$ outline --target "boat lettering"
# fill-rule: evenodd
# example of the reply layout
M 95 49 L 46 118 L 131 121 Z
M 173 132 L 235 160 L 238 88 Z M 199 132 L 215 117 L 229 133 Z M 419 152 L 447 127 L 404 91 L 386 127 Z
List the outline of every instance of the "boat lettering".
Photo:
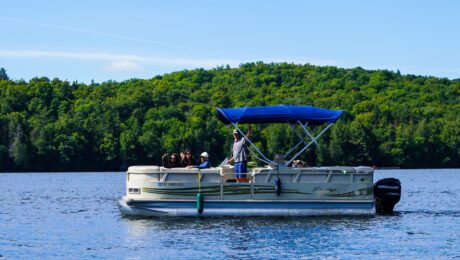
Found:
M 159 187 L 164 186 L 183 186 L 183 183 L 181 182 L 158 182 L 158 185 Z
M 382 185 L 381 185 L 378 185 L 378 188 L 387 189 L 391 189 L 396 190 L 400 188 L 397 186 Z

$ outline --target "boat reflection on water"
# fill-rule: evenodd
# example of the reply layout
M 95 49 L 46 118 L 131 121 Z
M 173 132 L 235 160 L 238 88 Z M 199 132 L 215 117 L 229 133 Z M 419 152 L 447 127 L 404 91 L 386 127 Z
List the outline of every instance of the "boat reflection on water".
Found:
M 330 248 L 330 252 L 336 252 L 341 243 L 341 239 L 345 240 L 349 237 L 356 237 L 356 231 L 365 234 L 374 228 L 380 222 L 377 218 L 381 217 L 388 218 L 388 216 L 316 216 L 314 217 L 227 217 L 205 218 L 198 217 L 154 218 L 123 218 L 123 222 L 126 229 L 125 240 L 129 247 L 140 247 L 140 250 L 149 248 L 155 252 L 155 256 L 163 256 L 171 258 L 180 247 L 182 253 L 192 256 L 197 254 L 206 255 L 206 251 L 211 252 L 213 256 L 220 255 L 226 258 L 250 258 L 257 255 L 267 258 L 276 257 L 277 248 L 283 248 L 289 256 L 289 248 L 297 252 L 299 247 L 304 252 L 327 252 Z M 397 218 L 391 222 L 398 222 Z

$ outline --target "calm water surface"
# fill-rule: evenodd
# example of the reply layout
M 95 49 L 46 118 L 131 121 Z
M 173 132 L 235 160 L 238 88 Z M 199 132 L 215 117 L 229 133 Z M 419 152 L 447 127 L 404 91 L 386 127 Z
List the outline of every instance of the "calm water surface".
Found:
M 37 258 L 58 258 L 63 259 L 92 258 L 139 259 L 255 258 L 277 259 L 282 258 L 367 258 L 406 258 L 415 259 L 460 258 L 460 168 L 439 170 L 406 170 L 376 171 L 375 180 L 387 177 L 398 177 L 402 183 L 402 198 L 395 208 L 397 212 L 392 216 L 352 217 L 264 218 L 211 218 L 137 219 L 121 217 L 115 202 L 125 191 L 125 174 L 120 172 L 84 173 L 0 173 L 0 258 L 12 259 Z

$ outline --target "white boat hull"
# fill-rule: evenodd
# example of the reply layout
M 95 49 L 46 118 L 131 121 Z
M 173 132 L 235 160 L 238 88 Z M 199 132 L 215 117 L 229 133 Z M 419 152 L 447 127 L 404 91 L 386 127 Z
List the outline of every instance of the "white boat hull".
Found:
M 127 177 L 126 195 L 117 203 L 122 215 L 143 216 L 304 216 L 327 215 L 371 215 L 375 213 L 373 191 L 373 169 L 368 167 L 278 168 L 255 168 L 252 173 L 248 174 L 248 183 L 237 183 L 231 182 L 234 177 L 233 169 L 220 167 L 201 170 L 193 169 L 174 168 L 170 169 L 156 166 L 136 166 L 128 168 Z M 200 193 L 203 198 L 203 212 L 198 214 L 196 197 Z M 275 180 L 279 178 L 281 185 L 278 194 Z
M 239 201 L 204 201 L 204 209 L 202 213 L 198 213 L 196 201 L 131 201 L 119 200 L 117 203 L 120 210 L 123 215 L 134 216 L 156 217 L 167 216 L 182 216 L 186 217 L 195 216 L 293 216 L 344 215 L 370 215 L 375 214 L 374 204 L 373 201 L 363 201 L 355 202 L 349 201 L 345 202 L 341 201 L 332 202 L 308 201 L 286 201 L 282 202 L 278 201 L 255 202 Z

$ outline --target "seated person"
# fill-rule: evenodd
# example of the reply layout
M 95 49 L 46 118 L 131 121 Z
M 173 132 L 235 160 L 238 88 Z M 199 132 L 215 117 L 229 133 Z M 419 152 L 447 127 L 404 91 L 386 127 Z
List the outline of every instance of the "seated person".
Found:
M 211 164 L 208 157 L 209 157 L 208 153 L 207 152 L 203 152 L 200 156 L 202 163 L 199 165 L 190 165 L 185 168 L 187 168 L 191 169 L 192 168 L 204 169 L 205 168 L 211 168 Z
M 196 163 L 192 155 L 192 153 L 190 149 L 186 149 L 185 152 L 181 152 L 180 155 L 181 155 L 182 163 L 184 167 L 191 165 L 195 165 Z
M 299 160 L 294 160 L 292 163 L 292 167 L 304 168 L 309 166 L 308 165 L 305 161 Z
M 167 159 L 168 153 L 167 153 L 162 156 L 162 161 L 163 167 L 168 168 L 174 168 L 183 167 L 183 165 L 179 156 L 177 153 L 172 153 L 168 162 Z

